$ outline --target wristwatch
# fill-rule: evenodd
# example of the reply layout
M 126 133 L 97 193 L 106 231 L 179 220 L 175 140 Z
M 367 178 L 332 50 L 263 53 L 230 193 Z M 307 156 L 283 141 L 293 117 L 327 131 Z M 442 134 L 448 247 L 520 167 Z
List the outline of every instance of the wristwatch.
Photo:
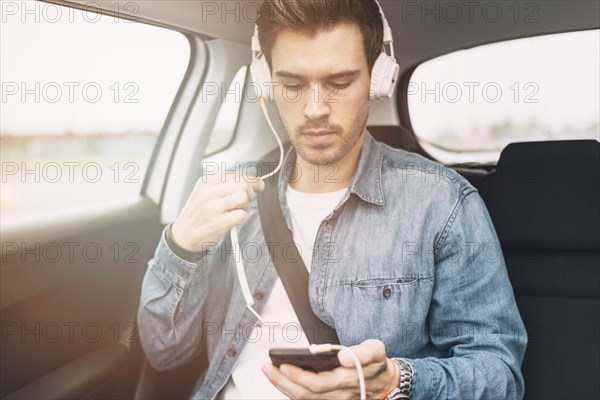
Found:
M 413 371 L 411 365 L 407 362 L 401 359 L 395 359 L 394 357 L 393 361 L 397 363 L 400 371 L 400 379 L 399 386 L 393 390 L 386 396 L 385 400 L 389 400 L 410 399 L 412 391 Z

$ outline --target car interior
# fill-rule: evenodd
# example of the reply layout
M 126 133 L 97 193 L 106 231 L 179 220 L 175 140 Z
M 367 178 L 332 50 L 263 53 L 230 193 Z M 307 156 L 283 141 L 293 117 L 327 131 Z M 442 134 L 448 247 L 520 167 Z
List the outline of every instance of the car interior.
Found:
M 0 374 L 0 399 L 98 398 L 169 399 L 188 398 L 207 361 L 204 352 L 192 362 L 170 371 L 155 371 L 146 360 L 136 332 L 136 316 L 143 276 L 165 226 L 176 218 L 198 179 L 215 163 L 228 166 L 259 160 L 278 147 L 257 102 L 250 94 L 226 108 L 220 94 L 235 84 L 249 85 L 253 20 L 259 1 L 218 2 L 202 0 L 182 1 L 143 0 L 134 2 L 98 2 L 93 6 L 114 11 L 115 5 L 123 11 L 119 17 L 182 33 L 190 45 L 190 59 L 151 154 L 138 196 L 133 199 L 63 212 L 2 225 L 1 305 L 2 343 Z M 597 139 L 513 140 L 488 161 L 469 160 L 467 151 L 460 161 L 443 161 L 414 130 L 409 107 L 408 92 L 412 75 L 422 63 L 452 53 L 512 40 L 570 32 L 591 31 L 600 34 L 600 2 L 584 0 L 510 2 L 524 13 L 537 11 L 535 23 L 516 23 L 512 16 L 491 21 L 443 16 L 443 2 L 382 1 L 382 5 L 393 32 L 396 58 L 401 70 L 393 98 L 372 102 L 367 129 L 380 142 L 433 159 L 459 172 L 478 190 L 492 217 L 529 341 L 523 365 L 527 399 L 600 399 L 600 143 Z M 12 250 L 3 243 L 16 243 L 26 249 L 39 249 L 56 242 L 96 243 L 103 250 L 115 243 L 135 243 L 135 258 L 120 257 L 92 263 L 76 250 L 72 262 L 62 263 Z M 91 6 L 86 0 L 57 1 L 46 2 L 79 11 Z M 487 6 L 509 13 L 509 2 L 480 1 L 475 15 Z M 282 140 L 287 139 L 273 103 L 267 106 Z M 225 145 L 210 149 L 217 128 L 227 139 Z M 421 9 L 437 2 L 440 18 Z M 566 80 L 577 74 L 578 64 L 557 78 Z M 135 3 L 135 13 L 127 10 Z

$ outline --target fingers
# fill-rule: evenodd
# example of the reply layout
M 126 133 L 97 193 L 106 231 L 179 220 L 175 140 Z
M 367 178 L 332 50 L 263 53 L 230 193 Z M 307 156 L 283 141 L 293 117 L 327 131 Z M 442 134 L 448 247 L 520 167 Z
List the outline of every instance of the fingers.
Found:
M 223 198 L 219 202 L 219 212 L 227 211 L 237 209 L 246 209 L 252 197 L 245 191 L 236 191 Z
M 261 178 L 246 176 L 238 173 L 225 175 L 226 180 L 222 182 L 222 177 L 217 175 L 204 176 L 196 182 L 195 187 L 173 225 L 171 231 L 178 245 L 189 251 L 201 251 L 202 243 L 215 243 L 227 230 L 248 221 L 248 214 L 247 209 L 249 204 L 256 196 L 256 192 L 264 189 L 265 185 Z
M 302 399 L 315 398 L 314 394 L 304 387 L 292 381 L 282 374 L 279 368 L 276 367 L 269 363 L 265 363 L 262 367 L 262 370 L 272 384 L 276 386 L 282 393 L 292 399 Z
M 353 388 L 358 387 L 358 377 L 355 369 L 345 368 L 338 368 L 328 371 L 324 371 L 317 373 L 311 372 L 290 364 L 282 364 L 279 369 L 284 376 L 294 382 L 304 387 L 309 387 L 314 393 L 323 393 L 330 392 L 342 389 Z
M 217 219 L 219 226 L 222 226 L 225 231 L 229 230 L 235 226 L 243 224 L 248 221 L 248 213 L 244 210 L 240 209 L 236 209 L 231 211 L 224 214 Z
M 386 357 L 385 346 L 382 341 L 375 339 L 369 339 L 358 345 L 351 346 L 347 349 L 341 350 L 338 354 L 338 358 L 342 366 L 349 367 L 354 367 L 353 356 L 348 352 L 351 351 L 356 355 L 363 366 L 373 363 L 384 361 Z
M 263 371 L 271 383 L 277 387 L 280 391 L 292 399 L 356 399 L 358 396 L 358 377 L 355 369 L 339 367 L 329 371 L 314 373 L 289 364 L 283 364 L 278 368 L 268 363 L 263 365 Z
M 358 394 L 359 382 L 358 377 L 354 363 L 350 362 L 348 366 L 342 366 L 329 371 L 316 373 L 304 370 L 294 365 L 284 364 L 277 368 L 268 363 L 263 366 L 263 371 L 270 381 L 283 393 L 293 399 L 302 398 L 318 399 L 323 398 L 356 398 Z M 388 361 L 385 354 L 385 345 L 379 340 L 371 339 L 350 348 L 357 356 L 363 367 L 367 392 L 370 397 L 381 397 L 392 379 L 386 372 Z M 347 361 L 343 354 L 339 354 L 340 361 Z
M 260 191 L 264 190 L 265 186 L 265 183 L 262 179 L 258 178 L 257 177 L 255 182 L 250 182 L 253 187 L 256 191 Z
M 220 198 L 225 197 L 233 192 L 243 190 L 247 192 L 250 199 L 254 198 L 255 192 L 258 191 L 262 191 L 264 188 L 264 181 L 258 180 L 254 182 L 250 182 L 243 180 L 236 180 L 232 179 L 225 182 L 212 183 L 210 190 L 213 197 Z
M 254 190 L 261 191 L 264 187 L 264 182 L 260 177 L 249 175 L 244 174 L 238 171 L 234 171 L 236 172 L 225 173 L 225 181 L 234 181 L 238 183 L 245 183 L 249 184 L 253 186 Z

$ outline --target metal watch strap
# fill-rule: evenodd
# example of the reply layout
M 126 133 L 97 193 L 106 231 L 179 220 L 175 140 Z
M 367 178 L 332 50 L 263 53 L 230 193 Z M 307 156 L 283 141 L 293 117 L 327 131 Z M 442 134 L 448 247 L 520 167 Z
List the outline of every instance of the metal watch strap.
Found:
M 391 359 L 398 364 L 400 371 L 400 379 L 399 386 L 395 389 L 391 391 L 385 399 L 387 400 L 410 399 L 412 393 L 413 371 L 411 365 L 405 361 L 401 359 L 395 359 Z

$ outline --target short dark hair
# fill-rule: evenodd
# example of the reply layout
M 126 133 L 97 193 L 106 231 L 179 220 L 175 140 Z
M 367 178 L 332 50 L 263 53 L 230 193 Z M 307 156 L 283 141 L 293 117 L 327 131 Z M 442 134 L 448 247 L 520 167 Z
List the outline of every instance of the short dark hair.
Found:
M 319 31 L 332 31 L 338 24 L 346 22 L 355 23 L 359 28 L 363 37 L 363 41 L 369 72 L 371 72 L 376 60 L 383 50 L 383 21 L 378 6 L 374 0 L 264 0 L 260 9 L 260 14 L 256 22 L 259 30 L 259 38 L 262 50 L 271 69 L 271 52 L 277 36 L 280 30 L 287 29 L 314 37 Z

